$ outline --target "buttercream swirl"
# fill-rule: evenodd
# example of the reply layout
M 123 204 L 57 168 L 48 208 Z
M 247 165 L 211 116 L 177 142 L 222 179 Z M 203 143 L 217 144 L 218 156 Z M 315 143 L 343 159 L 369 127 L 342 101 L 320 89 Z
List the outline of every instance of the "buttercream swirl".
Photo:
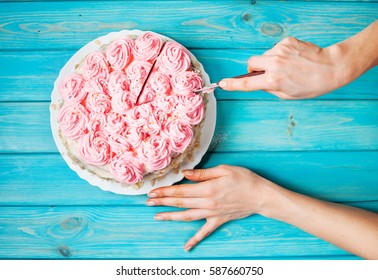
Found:
M 86 101 L 86 106 L 91 112 L 102 113 L 106 113 L 110 111 L 111 109 L 111 101 L 109 96 L 104 93 L 101 93 L 93 92 L 88 94 Z
M 135 184 L 141 180 L 143 176 L 144 167 L 142 163 L 130 153 L 124 153 L 116 156 L 112 158 L 109 165 L 109 169 L 112 175 L 120 182 L 128 184 Z
M 123 153 L 132 151 L 132 147 L 130 143 L 128 141 L 126 137 L 120 134 L 111 134 L 113 135 L 109 135 L 107 140 L 110 146 L 112 152 L 116 154 L 121 154 Z
M 84 84 L 84 79 L 81 74 L 74 73 L 69 75 L 63 79 L 59 86 L 59 91 L 64 101 L 71 102 L 79 102 L 85 98 L 86 94 L 85 90 L 83 90 Z
M 176 119 L 169 122 L 165 125 L 163 130 L 165 134 L 168 138 L 170 142 L 170 145 L 173 151 L 178 153 L 182 153 L 189 145 L 190 144 L 193 137 L 193 130 L 191 125 L 187 122 L 180 120 Z
M 118 92 L 118 93 L 114 95 L 111 101 L 112 109 L 113 107 L 114 112 L 121 114 L 126 114 L 131 107 L 132 109 L 134 102 L 135 104 L 135 99 L 132 93 L 128 91 L 121 91 L 123 92 Z
M 87 124 L 89 120 L 88 117 L 88 112 L 85 107 L 80 104 L 74 103 L 67 103 L 62 106 L 59 111 L 58 116 L 58 120 L 60 124 L 60 128 L 64 136 L 73 139 L 78 139 L 87 132 Z
M 96 132 L 91 132 L 85 135 L 80 139 L 79 144 L 79 153 L 83 160 L 90 164 L 98 166 L 107 164 L 110 158 L 110 146 L 106 140 L 106 136 L 103 132 L 99 131 L 94 131 Z
M 158 71 L 154 71 L 156 72 L 152 73 L 148 81 L 148 84 L 146 85 L 150 85 L 151 89 L 160 97 L 161 96 L 167 95 L 170 91 L 171 87 L 170 82 L 170 80 L 168 76 Z
M 144 61 L 134 61 L 127 67 L 126 71 L 127 77 L 130 81 L 131 82 L 139 82 L 143 84 L 143 83 L 149 72 L 152 66 L 152 64 L 148 62 Z
M 107 114 L 107 123 L 105 129 L 104 129 L 109 135 L 114 134 L 122 134 L 125 130 L 127 127 L 127 125 L 123 116 L 119 114 L 112 111 L 111 112 Z
M 86 58 L 83 65 L 82 74 L 85 79 L 88 80 L 94 77 L 96 77 L 107 80 L 110 71 L 108 63 L 104 54 L 100 52 L 95 51 L 95 52 L 90 53 Z
M 152 89 L 150 84 L 148 82 L 143 89 L 144 90 L 141 92 L 138 100 L 138 104 L 143 104 L 152 101 L 156 98 L 156 94 L 154 90 Z
M 157 56 L 161 48 L 162 44 L 162 40 L 156 35 L 150 32 L 145 32 L 145 33 L 136 39 L 134 44 L 133 53 L 136 60 L 153 61 Z
M 109 93 L 107 80 L 98 77 L 94 77 L 94 78 L 85 81 L 83 90 L 88 94 L 89 93 L 103 93 L 108 95 Z
M 170 81 L 171 82 L 172 90 L 176 93 L 182 95 L 189 94 L 193 93 L 194 90 L 199 89 L 202 87 L 202 80 L 201 76 L 197 73 L 190 71 L 186 71 L 177 74 L 173 76 L 172 77 Z
M 91 132 L 99 130 L 103 130 L 106 126 L 107 121 L 106 120 L 106 114 L 104 113 L 97 113 L 93 112 L 89 114 L 89 120 L 87 124 L 87 128 L 89 132 Z
M 126 119 L 128 124 L 135 127 L 142 126 L 148 122 L 149 116 L 153 114 L 152 112 L 152 108 L 150 103 L 149 103 L 138 106 L 137 106 L 129 110 L 125 116 Z
M 132 50 L 134 45 L 134 41 L 131 39 L 126 37 L 122 37 L 112 42 L 108 47 L 106 53 L 106 57 L 113 69 L 118 70 L 123 70 L 130 61 L 131 63 L 132 57 Z
M 188 70 L 190 68 L 191 64 L 190 56 L 188 52 L 184 47 L 179 44 L 175 42 L 167 42 L 164 47 L 159 57 L 159 62 L 158 64 L 160 71 L 169 75 L 175 75 L 181 72 Z
M 128 90 L 129 90 L 129 83 L 127 77 L 127 76 L 123 71 L 119 71 L 118 70 L 111 72 L 111 74 L 109 75 L 108 86 L 109 91 L 108 91 L 110 96 L 113 96 L 118 93 L 121 92 Z
M 197 94 L 191 93 L 192 94 L 185 95 L 181 95 L 177 96 L 178 101 L 177 108 L 177 113 L 182 114 L 182 117 L 186 116 L 190 124 L 195 125 L 200 123 L 203 118 L 204 112 L 204 105 L 202 96 Z M 185 112 L 185 114 L 181 113 Z
M 166 167 L 170 164 L 171 160 L 171 150 L 170 146 L 168 142 L 165 138 L 156 135 L 151 137 L 146 141 L 142 142 L 139 148 L 139 157 L 146 165 L 150 170 L 160 170 Z

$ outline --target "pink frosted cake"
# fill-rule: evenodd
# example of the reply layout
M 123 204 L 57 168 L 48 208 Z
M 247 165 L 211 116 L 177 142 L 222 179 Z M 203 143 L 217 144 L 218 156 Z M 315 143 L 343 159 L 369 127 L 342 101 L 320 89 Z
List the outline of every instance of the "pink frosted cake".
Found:
M 155 33 L 146 32 L 137 38 L 131 37 L 122 37 L 113 41 L 108 45 L 104 45 L 97 51 L 89 53 L 77 67 L 76 72 L 64 77 L 58 89 L 62 100 L 58 115 L 59 134 L 72 160 L 82 168 L 104 179 L 112 180 L 129 185 L 140 185 L 147 180 L 154 180 L 165 176 L 169 171 L 176 170 L 184 159 L 191 156 L 193 150 L 197 149 L 207 101 L 200 95 L 194 94 L 193 90 L 203 87 L 201 74 L 193 64 L 189 52 L 181 45 L 172 41 L 165 42 Z

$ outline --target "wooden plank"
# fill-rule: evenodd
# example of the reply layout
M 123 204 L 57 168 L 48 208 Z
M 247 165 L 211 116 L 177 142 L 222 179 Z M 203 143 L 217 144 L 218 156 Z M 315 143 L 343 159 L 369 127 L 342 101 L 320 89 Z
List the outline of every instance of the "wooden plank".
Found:
M 243 166 L 289 189 L 318 198 L 336 202 L 344 202 L 378 200 L 378 152 L 295 152 L 265 153 L 261 152 L 237 153 L 208 153 L 197 168 L 208 168 L 223 164 Z M 2 154 L 0 158 L 0 205 L 121 205 L 125 206 L 138 205 L 145 205 L 146 196 L 123 196 L 103 191 L 96 187 L 91 186 L 85 181 L 79 178 L 66 164 L 59 154 L 30 154 L 14 155 Z
M 82 206 L 80 207 L 0 207 L 0 258 L 68 258 L 72 259 L 83 258 L 120 258 L 147 259 L 156 258 L 163 259 L 226 258 L 282 258 L 289 257 L 296 258 L 316 256 L 336 257 L 348 255 L 345 251 L 286 224 L 256 215 L 245 219 L 231 222 L 223 226 L 211 235 L 199 246 L 189 253 L 184 252 L 183 245 L 199 228 L 203 221 L 198 221 L 189 223 L 181 222 L 159 222 L 153 220 L 153 214 L 170 208 L 126 207 L 96 207 Z M 368 203 L 368 207 L 378 210 L 378 202 Z M 358 206 L 364 207 L 366 203 L 359 203 Z
M 377 5 L 373 3 L 336 2 L 331 3 L 264 1 L 257 1 L 254 5 L 249 1 L 238 0 L 231 3 L 226 1 L 202 1 L 193 6 L 193 1 L 180 1 L 180 5 L 173 5 L 168 1 L 142 2 L 138 1 L 116 2 L 91 2 L 91 6 L 84 2 L 65 2 L 63 6 L 60 2 L 28 3 L 0 3 L 0 33 L 1 49 L 77 49 L 95 38 L 116 30 L 137 28 L 144 30 L 153 30 L 171 37 L 179 41 L 188 47 L 207 48 L 270 48 L 273 44 L 287 36 L 293 36 L 325 46 L 347 38 L 363 29 L 378 17 Z
M 68 60 L 74 53 L 74 51 L 54 51 L 34 52 L 0 52 L 0 65 L 7 65 L 7 67 L 0 67 L 0 101 L 49 101 L 54 82 L 58 75 L 60 70 Z M 192 51 L 203 64 L 212 81 L 217 81 L 225 77 L 235 76 L 246 72 L 247 67 L 246 62 L 251 55 L 259 55 L 264 52 L 261 50 L 234 50 L 230 49 L 220 50 L 206 50 L 192 49 Z M 320 99 L 378 99 L 378 94 L 376 90 L 378 86 L 378 67 L 372 69 L 352 83 L 334 92 L 319 98 Z M 248 93 L 242 92 L 228 92 L 221 90 L 216 90 L 216 96 L 218 100 L 251 99 L 277 99 L 276 97 L 261 91 Z
M 259 151 L 344 150 L 378 150 L 378 101 L 275 101 L 218 101 L 217 116 L 217 126 L 210 150 L 218 152 Z M 50 130 L 49 115 L 49 102 L 41 103 L 0 103 L 0 152 L 5 153 L 40 152 L 57 152 Z

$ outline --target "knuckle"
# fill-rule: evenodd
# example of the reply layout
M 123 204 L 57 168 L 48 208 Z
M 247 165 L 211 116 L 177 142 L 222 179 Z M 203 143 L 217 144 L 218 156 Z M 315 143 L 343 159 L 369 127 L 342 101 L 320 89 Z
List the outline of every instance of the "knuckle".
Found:
M 207 200 L 206 204 L 208 209 L 214 210 L 215 208 L 216 210 L 217 203 L 213 200 Z
M 175 207 L 182 208 L 183 207 L 183 203 L 182 199 L 175 199 L 173 204 L 174 204 Z
M 201 179 L 205 178 L 207 170 L 206 172 L 206 169 L 199 169 L 197 170 L 198 174 L 198 178 Z
M 282 42 L 285 43 L 292 44 L 297 42 L 297 39 L 295 37 L 291 36 L 284 38 Z
M 170 191 L 172 195 L 172 196 L 177 197 L 183 197 L 184 194 L 182 188 L 181 188 L 177 186 L 172 186 L 170 190 Z
M 183 217 L 183 221 L 188 222 L 189 222 L 193 221 L 193 218 L 189 215 L 184 215 Z

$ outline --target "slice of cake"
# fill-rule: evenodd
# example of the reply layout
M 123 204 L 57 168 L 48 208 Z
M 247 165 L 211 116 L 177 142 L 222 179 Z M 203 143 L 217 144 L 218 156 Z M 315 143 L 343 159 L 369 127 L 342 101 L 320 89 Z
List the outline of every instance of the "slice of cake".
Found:
M 87 54 L 74 73 L 64 77 L 58 89 L 62 100 L 58 115 L 59 135 L 67 150 L 69 156 L 76 164 L 103 179 L 112 180 L 128 185 L 140 185 L 147 180 L 153 180 L 164 177 L 170 171 L 177 170 L 182 161 L 189 157 L 198 146 L 207 102 L 203 96 L 194 94 L 193 90 L 201 88 L 203 84 L 201 74 L 192 61 L 190 54 L 183 46 L 173 41 L 164 42 L 156 33 L 146 32 L 138 37 L 121 37 L 107 45 L 103 45 L 96 51 Z

